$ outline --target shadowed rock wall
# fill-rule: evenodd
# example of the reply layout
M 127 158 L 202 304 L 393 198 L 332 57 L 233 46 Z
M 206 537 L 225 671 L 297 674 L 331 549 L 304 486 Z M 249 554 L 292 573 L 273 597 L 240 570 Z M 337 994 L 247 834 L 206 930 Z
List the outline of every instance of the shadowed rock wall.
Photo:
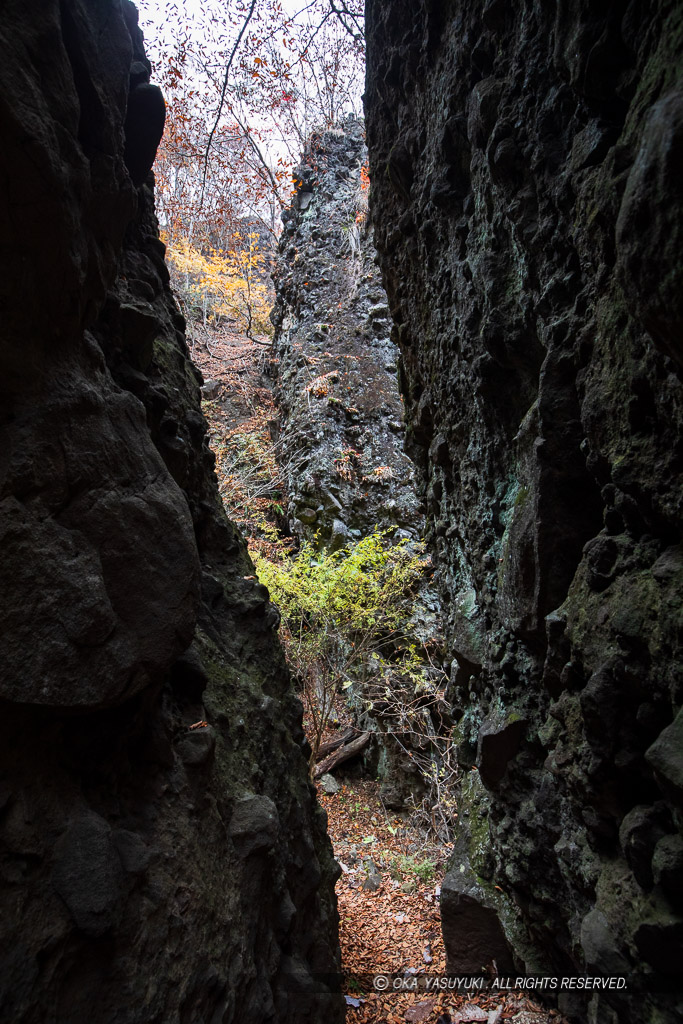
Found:
M 163 101 L 150 82 L 135 10 L 128 2 L 50 1 L 34 12 L 15 1 L 5 8 L 0 35 L 2 206 L 0 378 L 0 700 L 0 875 L 0 1017 L 15 1022 L 205 1022 L 342 1019 L 341 996 L 327 996 L 311 975 L 338 967 L 332 850 L 307 775 L 300 705 L 291 695 L 274 631 L 278 615 L 254 577 L 243 541 L 221 510 L 199 399 L 200 375 L 188 359 L 183 321 L 171 298 L 148 177 L 163 121 Z
M 683 7 L 678 3 L 568 1 L 556 5 L 475 0 L 446 3 L 367 0 L 368 66 L 366 109 L 375 237 L 402 357 L 402 377 L 411 452 L 421 468 L 453 653 L 450 696 L 459 720 L 463 777 L 454 867 L 444 886 L 443 916 L 451 967 L 471 966 L 457 934 L 480 932 L 475 960 L 491 956 L 544 970 L 581 970 L 672 979 L 682 964 L 683 678 L 681 663 L 681 584 L 683 241 Z M 596 996 L 575 1011 L 598 1021 L 656 1019 L 677 1019 L 670 1000 L 655 996 L 608 1005 Z

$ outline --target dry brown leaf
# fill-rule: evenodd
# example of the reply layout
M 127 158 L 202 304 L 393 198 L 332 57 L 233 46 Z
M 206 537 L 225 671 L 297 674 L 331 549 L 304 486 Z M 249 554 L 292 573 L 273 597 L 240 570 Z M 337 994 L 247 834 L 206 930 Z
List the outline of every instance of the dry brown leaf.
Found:
M 427 1019 L 436 1004 L 436 1000 L 426 1000 L 415 1004 L 408 1009 L 405 1014 L 405 1020 L 411 1024 L 419 1024 Z
M 482 1009 L 474 1003 L 468 1003 L 455 1013 L 452 1019 L 454 1024 L 477 1024 L 488 1021 L 488 1012 Z

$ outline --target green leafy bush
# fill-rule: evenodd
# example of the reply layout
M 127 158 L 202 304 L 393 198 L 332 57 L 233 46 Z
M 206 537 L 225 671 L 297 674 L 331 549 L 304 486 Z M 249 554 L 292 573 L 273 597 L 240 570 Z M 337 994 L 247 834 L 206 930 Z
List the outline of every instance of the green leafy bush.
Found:
M 436 862 L 427 858 L 420 860 L 418 857 L 409 855 L 400 855 L 392 857 L 390 861 L 393 875 L 412 874 L 423 882 L 429 882 L 434 876 L 436 866 Z
M 407 603 L 417 588 L 427 564 L 422 547 L 405 541 L 390 547 L 383 532 L 376 530 L 351 547 L 337 552 L 316 551 L 310 543 L 304 543 L 297 554 L 275 560 L 253 553 L 259 578 L 268 588 L 273 602 L 278 605 L 282 615 L 281 635 L 291 668 L 300 681 L 305 704 L 313 726 L 313 762 L 338 690 L 398 674 L 418 677 L 421 664 L 418 641 L 411 633 Z

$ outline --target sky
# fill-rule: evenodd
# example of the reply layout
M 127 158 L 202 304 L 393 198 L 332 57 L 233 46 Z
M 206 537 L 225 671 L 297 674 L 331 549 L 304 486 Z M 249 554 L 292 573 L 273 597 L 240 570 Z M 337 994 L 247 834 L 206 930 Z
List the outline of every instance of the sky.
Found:
M 282 59 L 293 63 L 290 77 L 270 79 L 272 58 L 261 68 L 258 62 L 265 50 L 242 47 L 241 51 L 261 75 L 266 91 L 250 90 L 249 65 L 239 68 L 239 58 L 234 61 L 229 90 L 232 114 L 241 126 L 248 125 L 248 136 L 256 141 L 261 154 L 274 173 L 298 162 L 305 136 L 320 120 L 322 110 L 336 118 L 352 111 L 362 114 L 363 65 L 352 57 L 334 66 L 332 37 L 318 28 L 321 8 L 329 14 L 329 8 L 319 0 L 279 0 L 286 15 L 297 15 L 315 6 L 319 15 L 304 35 L 315 40 L 311 52 L 325 55 L 321 64 L 316 57 L 302 62 L 296 42 L 281 43 L 280 33 L 291 35 L 281 28 L 266 37 L 280 50 Z M 189 111 L 191 116 L 180 115 L 182 124 L 205 123 L 204 131 L 208 133 L 219 109 L 224 63 L 243 21 L 239 15 L 226 27 L 226 13 L 243 12 L 248 0 L 136 0 L 148 57 L 157 68 L 152 77 L 162 84 L 169 104 L 174 94 L 168 76 L 168 71 L 178 66 L 184 70 L 178 95 L 195 96 L 188 105 L 175 109 Z M 188 64 L 178 63 L 177 44 L 187 42 Z M 349 45 L 350 40 L 332 17 L 327 25 Z M 289 103 L 285 90 L 296 97 L 292 105 L 284 107 L 281 95 Z M 259 5 L 266 9 L 278 0 L 262 0 Z M 262 32 L 255 18 L 250 27 Z M 292 41 L 298 33 L 291 31 Z
M 206 11 L 207 7 L 213 6 L 219 11 L 230 5 L 219 1 L 212 4 L 212 0 L 135 0 L 139 13 L 139 21 L 144 34 L 146 43 L 152 44 L 156 34 L 171 18 L 180 20 L 186 23 L 194 17 L 196 18 Z M 280 0 L 282 8 L 288 13 L 293 15 L 307 8 L 306 0 Z
M 204 55 L 223 53 L 214 70 L 216 77 L 221 79 L 220 66 L 237 34 L 237 27 L 242 21 L 237 16 L 226 37 L 225 16 L 227 12 L 244 9 L 249 0 L 152 0 L 136 0 L 148 56 L 153 65 L 174 51 L 179 39 L 196 40 Z M 363 70 L 362 64 L 353 59 L 346 65 L 339 81 L 348 99 L 347 111 L 362 115 Z M 318 0 L 279 0 L 279 6 L 288 14 L 294 16 L 305 13 L 310 8 L 330 10 Z M 292 60 L 297 52 L 280 48 L 284 60 Z M 331 27 L 335 25 L 342 38 L 348 38 L 333 17 L 327 24 Z M 265 7 L 278 0 L 262 0 L 258 7 Z M 317 47 L 325 37 L 314 30 L 313 37 L 317 36 Z M 306 68 L 296 59 L 294 63 L 298 73 Z M 311 83 L 315 80 L 305 72 L 303 82 Z M 307 89 L 300 78 L 297 87 Z M 201 74 L 194 65 L 193 74 Z M 314 15 L 313 26 L 319 23 Z M 259 117 L 252 111 L 249 116 Z M 254 20 L 250 28 L 258 23 Z M 316 86 L 310 85 L 314 92 Z

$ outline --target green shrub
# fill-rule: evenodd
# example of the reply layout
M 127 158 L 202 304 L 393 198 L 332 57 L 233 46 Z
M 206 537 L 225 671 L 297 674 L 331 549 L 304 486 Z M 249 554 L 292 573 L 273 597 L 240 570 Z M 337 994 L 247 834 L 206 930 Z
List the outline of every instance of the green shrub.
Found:
M 393 547 L 389 545 L 383 532 L 376 530 L 351 547 L 337 552 L 316 551 L 312 545 L 305 542 L 298 553 L 273 560 L 253 551 L 257 572 L 282 614 L 281 634 L 290 666 L 298 679 L 313 728 L 312 746 L 314 759 L 337 693 L 354 685 L 384 678 L 388 681 L 392 674 L 414 675 L 417 680 L 421 664 L 418 642 L 410 632 L 408 600 L 417 588 L 427 564 L 422 547 L 403 541 Z
M 425 858 L 421 860 L 415 856 L 407 855 L 399 855 L 391 858 L 392 873 L 395 872 L 401 874 L 412 874 L 423 882 L 428 882 L 433 878 L 436 867 L 435 861 Z

